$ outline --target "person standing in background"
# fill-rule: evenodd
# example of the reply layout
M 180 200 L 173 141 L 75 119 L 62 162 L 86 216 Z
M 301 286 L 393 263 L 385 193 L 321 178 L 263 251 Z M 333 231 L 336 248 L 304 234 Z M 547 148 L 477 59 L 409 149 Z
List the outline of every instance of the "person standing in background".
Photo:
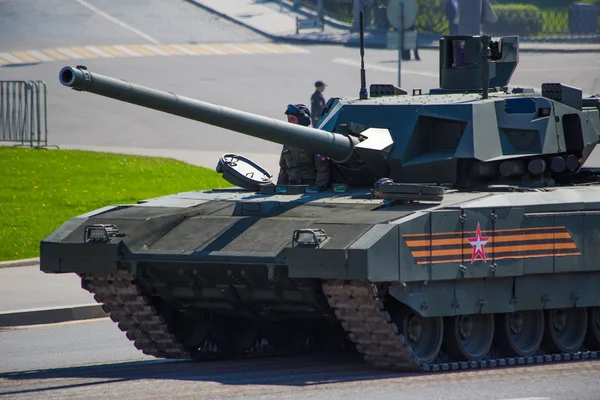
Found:
M 310 112 L 312 117 L 312 126 L 317 127 L 320 121 L 321 112 L 322 113 L 326 103 L 324 97 L 322 93 L 325 89 L 326 84 L 320 80 L 315 83 L 315 91 L 311 97 L 311 108 Z
M 446 16 L 448 20 L 449 24 L 449 35 L 458 35 L 458 20 L 459 16 L 458 7 L 458 0 L 448 0 L 446 4 Z

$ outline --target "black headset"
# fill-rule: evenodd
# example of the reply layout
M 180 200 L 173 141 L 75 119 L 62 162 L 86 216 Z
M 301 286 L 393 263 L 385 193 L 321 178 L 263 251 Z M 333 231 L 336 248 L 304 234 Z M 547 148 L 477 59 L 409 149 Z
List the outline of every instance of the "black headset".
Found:
M 288 115 L 293 115 L 297 116 L 300 125 L 309 126 L 311 122 L 309 109 L 303 104 L 288 104 L 285 114 Z

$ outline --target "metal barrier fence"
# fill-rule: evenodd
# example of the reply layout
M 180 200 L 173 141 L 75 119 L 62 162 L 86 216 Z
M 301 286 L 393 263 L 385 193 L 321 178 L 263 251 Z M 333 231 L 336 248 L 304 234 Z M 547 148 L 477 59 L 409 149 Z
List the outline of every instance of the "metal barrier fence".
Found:
M 15 142 L 32 147 L 38 147 L 47 146 L 48 140 L 47 111 L 47 88 L 44 81 L 0 81 L 0 141 Z

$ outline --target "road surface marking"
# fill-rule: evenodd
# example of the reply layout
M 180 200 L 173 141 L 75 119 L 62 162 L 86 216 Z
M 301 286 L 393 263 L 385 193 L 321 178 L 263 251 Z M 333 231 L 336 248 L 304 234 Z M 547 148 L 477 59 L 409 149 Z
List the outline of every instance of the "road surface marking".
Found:
M 254 46 L 265 50 L 271 53 L 277 53 L 275 54 L 282 53 L 282 51 L 269 47 L 266 46 L 261 43 L 255 43 Z
M 233 44 L 227 44 L 223 45 L 226 46 L 234 50 L 239 53 L 244 54 L 252 54 L 252 51 L 247 50 L 240 46 Z
M 174 48 L 174 46 L 170 45 L 156 45 L 155 47 L 168 53 L 171 55 L 180 56 L 186 55 L 188 53 L 182 52 Z
M 210 45 L 212 49 L 213 49 L 223 54 L 240 54 L 239 52 L 225 44 L 215 43 L 214 43 Z
M 105 58 L 114 58 L 114 55 L 104 51 L 97 47 L 93 46 L 85 46 L 84 49 L 100 57 Z
M 43 53 L 39 51 L 35 50 L 30 50 L 26 52 L 28 53 L 28 54 L 37 59 L 45 62 L 49 62 L 54 61 L 54 59 Z
M 147 49 L 142 46 L 138 45 L 127 45 L 123 47 L 125 47 L 132 50 L 137 53 L 141 55 L 150 56 L 156 56 L 156 53 L 151 51 Z
M 142 54 L 136 52 L 132 50 L 125 46 L 121 45 L 115 45 L 114 48 L 123 53 L 130 56 L 135 57 L 142 57 Z
M 141 46 L 143 47 L 143 48 L 152 52 L 158 55 L 163 56 L 167 56 L 171 55 L 167 52 L 155 46 L 146 44 Z
M 115 47 L 111 46 L 99 46 L 99 49 L 112 55 L 118 57 L 124 57 L 127 55 L 122 52 L 118 51 Z
M 1 53 L 0 54 L 0 58 L 1 58 L 9 63 L 14 64 L 22 64 L 25 62 L 20 59 L 9 53 L 5 52 Z
M 283 47 L 273 43 L 265 43 L 261 45 L 263 46 L 276 51 L 279 53 L 295 53 L 297 52 L 293 49 Z
M 213 46 L 202 44 L 195 45 L 213 54 L 220 55 L 224 55 L 228 53 L 226 53 L 221 51 L 212 47 Z
M 174 49 L 183 54 L 188 55 L 197 55 L 200 53 L 197 53 L 186 46 L 185 48 L 184 45 L 178 45 L 174 44 L 169 46 Z
M 69 58 L 68 57 L 58 52 L 54 49 L 44 49 L 43 52 L 47 55 L 55 60 L 66 60 Z
M 261 48 L 259 48 L 251 44 L 246 44 L 240 43 L 242 44 L 236 44 L 236 46 L 242 48 L 246 49 L 251 52 L 257 54 L 268 54 L 269 52 Z
M 40 61 L 29 54 L 25 52 L 21 51 L 16 51 L 11 53 L 13 54 L 13 55 L 27 63 L 36 63 Z
M 365 64 L 365 70 L 373 70 L 385 72 L 390 72 L 397 73 L 398 70 L 397 67 L 389 67 L 376 64 Z M 341 58 L 333 58 L 332 62 L 344 65 L 360 68 L 361 64 L 360 61 L 355 60 L 351 59 Z M 438 79 L 438 73 L 432 73 L 420 71 L 415 71 L 402 68 L 402 74 L 411 74 L 429 77 L 433 78 Z
M 310 53 L 309 51 L 301 47 L 287 44 L 281 44 L 278 46 L 282 47 L 287 48 L 294 50 L 297 53 Z
M 180 46 L 186 48 L 195 53 L 198 55 L 209 55 L 212 54 L 204 49 L 198 47 L 198 46 L 191 44 L 184 44 Z
M 126 45 L 78 46 L 51 48 L 40 50 L 14 51 L 1 53 L 0 66 L 15 64 L 15 65 L 73 59 L 77 60 L 82 59 L 110 58 L 119 57 L 168 56 L 226 55 L 277 54 L 306 53 L 307 51 L 298 47 L 273 43 L 211 43 L 209 44 L 160 44 L 156 45 L 148 44 L 137 45 L 133 44 Z M 339 59 L 339 63 L 355 66 L 355 61 L 347 59 Z M 390 72 L 396 70 L 392 68 Z
M 81 54 L 85 58 L 91 59 L 98 58 L 98 55 L 88 51 L 82 47 L 74 46 L 75 47 L 70 47 L 70 49 L 78 54 Z
M 112 22 L 134 33 L 148 41 L 155 44 L 161 43 L 159 41 L 131 26 L 121 21 L 116 18 L 109 15 L 109 14 L 105 13 L 92 5 L 83 0 L 76 0 L 78 3 Z
M 57 48 L 56 50 L 61 53 L 65 55 L 69 58 L 74 59 L 83 59 L 86 57 L 75 52 L 68 48 Z

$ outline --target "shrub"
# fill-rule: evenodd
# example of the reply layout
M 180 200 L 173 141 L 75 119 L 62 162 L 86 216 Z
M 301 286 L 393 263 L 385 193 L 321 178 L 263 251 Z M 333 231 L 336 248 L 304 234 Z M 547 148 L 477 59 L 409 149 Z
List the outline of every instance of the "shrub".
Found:
M 419 32 L 428 33 L 448 33 L 449 27 L 445 14 L 445 0 L 416 0 L 419 10 L 415 24 L 416 27 Z
M 493 6 L 494 11 L 498 17 L 498 22 L 484 25 L 484 32 L 494 35 L 508 35 L 531 36 L 535 36 L 542 32 L 544 25 L 544 18 L 538 7 L 531 5 L 513 4 L 497 5 Z

